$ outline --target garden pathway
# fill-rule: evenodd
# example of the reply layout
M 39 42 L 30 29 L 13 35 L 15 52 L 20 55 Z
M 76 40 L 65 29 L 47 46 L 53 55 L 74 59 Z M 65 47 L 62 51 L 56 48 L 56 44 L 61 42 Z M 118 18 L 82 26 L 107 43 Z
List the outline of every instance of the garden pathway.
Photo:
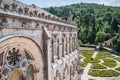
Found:
M 87 80 L 93 76 L 88 75 L 88 72 L 91 67 L 92 63 L 88 63 L 83 72 L 82 77 L 81 75 L 81 80 Z M 92 58 L 95 58 L 98 52 L 99 46 L 97 46 L 95 50 L 93 56 L 92 54 Z

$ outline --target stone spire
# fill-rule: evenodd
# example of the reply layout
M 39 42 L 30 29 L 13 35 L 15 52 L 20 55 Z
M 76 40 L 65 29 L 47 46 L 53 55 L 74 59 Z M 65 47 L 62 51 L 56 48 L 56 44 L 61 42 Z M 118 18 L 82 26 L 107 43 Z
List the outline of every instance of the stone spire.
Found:
M 73 17 L 71 8 L 70 8 L 68 13 L 67 20 L 68 23 L 72 23 L 72 17 Z

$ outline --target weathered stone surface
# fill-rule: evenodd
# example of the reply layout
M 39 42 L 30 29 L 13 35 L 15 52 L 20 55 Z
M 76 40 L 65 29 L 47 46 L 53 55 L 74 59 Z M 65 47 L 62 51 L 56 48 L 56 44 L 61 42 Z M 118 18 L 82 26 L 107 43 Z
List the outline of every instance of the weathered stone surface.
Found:
M 62 79 L 69 80 L 76 80 L 76 71 L 78 55 L 77 46 L 77 33 L 78 29 L 76 25 L 74 25 L 71 23 L 67 23 L 67 21 L 63 20 L 62 19 L 43 10 L 37 6 L 35 5 L 27 5 L 17 1 L 13 0 L 0 0 L 0 73 L 2 73 L 0 79 L 15 80 L 43 80 L 64 80 Z

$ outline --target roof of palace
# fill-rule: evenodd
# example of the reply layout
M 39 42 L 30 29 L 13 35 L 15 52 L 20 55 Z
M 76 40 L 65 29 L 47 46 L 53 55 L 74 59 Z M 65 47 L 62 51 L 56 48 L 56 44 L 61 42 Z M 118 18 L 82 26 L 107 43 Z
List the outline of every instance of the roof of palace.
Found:
M 76 24 L 70 23 L 65 20 L 63 20 L 63 19 L 56 16 L 48 12 L 33 4 L 32 5 L 28 5 L 15 0 L 0 0 L 0 4 L 2 9 L 0 9 L 0 13 L 2 11 L 3 12 L 7 12 L 16 14 L 21 15 L 32 17 L 44 18 L 45 19 L 55 21 L 61 22 L 67 24 L 73 25 L 76 26 Z

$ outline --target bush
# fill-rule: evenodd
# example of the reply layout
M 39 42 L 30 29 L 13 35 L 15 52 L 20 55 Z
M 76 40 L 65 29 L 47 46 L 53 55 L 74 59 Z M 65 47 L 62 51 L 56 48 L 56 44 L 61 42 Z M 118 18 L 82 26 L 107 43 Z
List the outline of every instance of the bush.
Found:
M 93 69 L 89 70 L 88 74 L 93 76 L 98 77 L 98 76 L 101 77 L 116 77 L 120 75 L 120 73 L 117 72 L 113 70 L 91 70 Z
M 93 64 L 92 64 L 91 68 L 94 69 L 106 69 L 106 67 L 100 64 L 95 63 Z

